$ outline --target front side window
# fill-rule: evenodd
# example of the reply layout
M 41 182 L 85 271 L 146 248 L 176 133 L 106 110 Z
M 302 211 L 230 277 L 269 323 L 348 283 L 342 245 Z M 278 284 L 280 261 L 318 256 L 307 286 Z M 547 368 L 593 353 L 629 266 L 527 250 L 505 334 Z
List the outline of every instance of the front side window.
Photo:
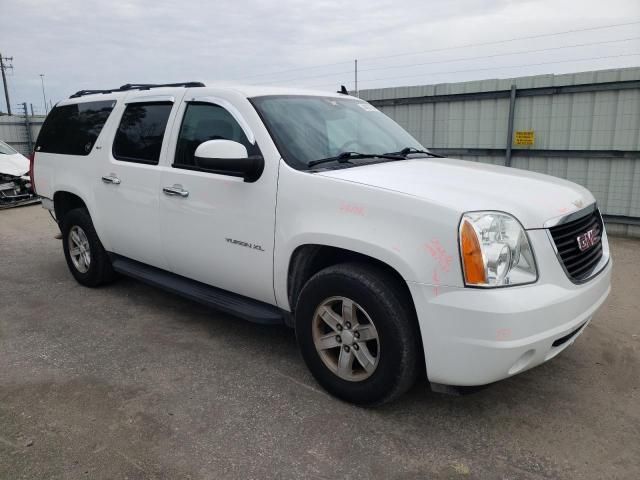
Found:
M 334 157 L 345 152 L 356 152 L 364 154 L 381 154 L 400 151 L 408 147 L 420 150 L 424 150 L 420 143 L 391 119 L 368 103 L 349 97 L 344 98 L 300 95 L 288 96 L 273 96 L 253 97 L 251 101 L 262 117 L 285 161 L 291 166 L 298 169 L 309 169 L 309 162 L 329 157 Z
M 167 123 L 173 104 L 168 102 L 159 103 L 136 103 L 127 105 L 119 125 L 113 144 L 113 154 L 116 159 L 123 161 L 156 165 L 159 161 L 162 143 Z
M 48 115 L 39 134 L 36 144 L 36 151 L 40 152 L 49 153 L 86 156 L 90 153 L 101 131 L 116 103 L 116 100 L 109 100 L 56 106 Z
M 194 154 L 200 144 L 209 140 L 223 139 L 238 142 L 245 146 L 249 156 L 257 153 L 257 146 L 250 143 L 241 127 L 232 115 L 223 107 L 209 103 L 189 103 L 185 111 L 177 142 L 175 157 L 173 164 L 175 168 L 206 169 L 206 167 L 198 164 Z

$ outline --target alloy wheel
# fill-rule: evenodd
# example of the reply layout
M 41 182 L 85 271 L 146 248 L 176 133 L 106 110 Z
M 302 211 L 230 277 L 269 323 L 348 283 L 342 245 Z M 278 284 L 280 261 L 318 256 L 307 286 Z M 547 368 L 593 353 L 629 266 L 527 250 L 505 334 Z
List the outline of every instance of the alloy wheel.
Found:
M 361 305 L 346 297 L 340 296 L 335 296 L 326 299 L 318 306 L 314 314 L 312 330 L 314 344 L 317 352 L 324 364 L 328 368 L 341 379 L 354 382 L 364 380 L 372 375 L 378 366 L 380 355 L 380 343 L 378 333 L 371 318 Z
M 69 254 L 73 265 L 79 273 L 85 273 L 89 270 L 91 262 L 91 255 L 89 242 L 85 232 L 81 227 L 75 225 L 69 230 L 68 241 Z

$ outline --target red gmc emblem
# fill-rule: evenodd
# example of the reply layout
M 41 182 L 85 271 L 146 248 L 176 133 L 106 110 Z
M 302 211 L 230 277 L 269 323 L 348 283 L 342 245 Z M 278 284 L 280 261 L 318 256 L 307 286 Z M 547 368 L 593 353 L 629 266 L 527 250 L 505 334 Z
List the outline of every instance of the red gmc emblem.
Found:
M 598 243 L 599 239 L 597 228 L 592 228 L 594 229 L 589 230 L 583 234 L 577 237 L 577 240 L 580 251 L 584 251 L 588 249 Z

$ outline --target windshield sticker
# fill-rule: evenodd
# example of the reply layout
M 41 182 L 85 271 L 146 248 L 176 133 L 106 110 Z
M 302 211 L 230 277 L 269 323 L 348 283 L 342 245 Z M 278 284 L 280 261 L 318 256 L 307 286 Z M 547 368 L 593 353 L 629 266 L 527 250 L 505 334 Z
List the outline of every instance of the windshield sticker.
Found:
M 358 106 L 364 110 L 367 111 L 377 111 L 377 109 L 373 106 L 369 104 L 365 103 L 359 103 Z

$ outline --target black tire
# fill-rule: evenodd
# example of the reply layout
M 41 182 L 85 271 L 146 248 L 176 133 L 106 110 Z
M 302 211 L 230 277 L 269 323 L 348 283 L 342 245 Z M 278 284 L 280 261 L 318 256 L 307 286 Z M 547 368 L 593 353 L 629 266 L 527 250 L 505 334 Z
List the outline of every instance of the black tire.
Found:
M 83 208 L 77 208 L 69 211 L 63 218 L 61 224 L 63 248 L 66 261 L 70 271 L 78 283 L 88 287 L 96 287 L 113 281 L 116 277 L 116 275 L 112 268 L 110 260 L 96 233 L 90 216 L 87 210 Z M 89 265 L 86 272 L 80 271 L 74 264 L 71 258 L 70 252 L 69 237 L 74 227 L 79 227 L 84 233 L 88 241 L 90 257 Z
M 304 286 L 297 301 L 295 312 L 297 341 L 303 357 L 309 369 L 320 385 L 337 398 L 362 406 L 376 406 L 395 399 L 404 393 L 414 384 L 423 362 L 420 335 L 411 298 L 400 287 L 396 278 L 376 266 L 358 263 L 346 263 L 329 267 L 315 274 Z M 327 366 L 316 349 L 313 337 L 315 311 L 326 300 L 336 296 L 351 299 L 366 311 L 375 327 L 379 339 L 378 364 L 368 377 L 358 381 L 345 380 Z M 334 355 L 339 355 L 343 347 L 338 347 Z M 329 329 L 329 336 L 334 333 Z

